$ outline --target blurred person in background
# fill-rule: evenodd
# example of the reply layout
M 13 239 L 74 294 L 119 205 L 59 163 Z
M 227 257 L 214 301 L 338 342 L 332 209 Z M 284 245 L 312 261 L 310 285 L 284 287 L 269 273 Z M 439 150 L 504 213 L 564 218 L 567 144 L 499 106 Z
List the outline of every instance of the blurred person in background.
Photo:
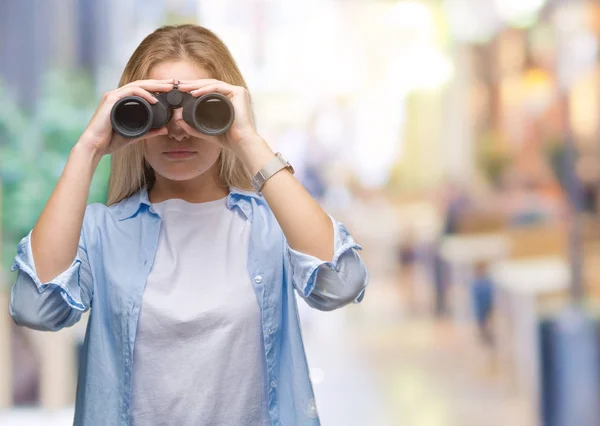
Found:
M 458 233 L 460 223 L 462 216 L 471 208 L 471 202 L 466 191 L 457 182 L 450 182 L 444 188 L 441 196 L 442 224 L 442 229 L 437 239 L 434 243 L 433 252 L 433 280 L 435 296 L 435 306 L 434 311 L 436 316 L 441 318 L 449 315 L 448 308 L 447 297 L 448 287 L 450 282 L 449 275 L 450 273 L 448 264 L 443 258 L 440 252 L 440 246 L 441 242 L 444 237 Z
M 229 50 L 215 34 L 197 25 L 162 27 L 145 38 L 130 58 L 117 89 L 105 94 L 94 116 L 72 150 L 60 180 L 32 231 L 19 244 L 12 270 L 19 271 L 11 293 L 10 312 L 17 324 L 39 330 L 55 331 L 76 324 L 86 310 L 91 310 L 79 372 L 74 424 L 79 425 L 173 424 L 178 425 L 319 425 L 319 421 L 301 335 L 295 292 L 310 306 L 326 312 L 363 299 L 368 273 L 358 252 L 360 248 L 343 225 L 327 214 L 294 177 L 293 171 L 256 132 L 247 86 Z M 169 92 L 176 87 L 197 97 L 216 91 L 228 97 L 236 110 L 233 124 L 223 137 L 207 136 L 186 124 L 179 107 L 166 125 L 132 141 L 113 133 L 110 116 L 113 105 L 125 96 L 136 95 L 153 104 L 157 102 L 152 92 Z M 112 155 L 107 205 L 96 203 L 86 206 L 91 180 L 101 157 Z M 269 178 L 261 188 L 252 185 L 252 178 L 262 169 Z
M 600 189 L 600 170 L 596 160 L 593 154 L 582 154 L 578 160 L 576 170 L 581 185 L 582 195 L 582 209 L 592 217 L 598 216 L 598 197 Z
M 471 207 L 472 203 L 465 189 L 458 183 L 454 182 L 450 182 L 446 187 L 443 196 L 444 219 L 443 226 L 443 235 L 451 235 L 459 232 L 460 221 L 463 214 L 467 212 Z
M 489 345 L 492 344 L 492 333 L 491 318 L 493 307 L 493 283 L 491 278 L 488 273 L 486 262 L 481 261 L 475 264 L 474 279 L 471 286 L 471 293 L 475 317 L 480 338 L 482 342 Z
M 414 228 L 408 227 L 403 234 L 399 236 L 396 248 L 396 258 L 399 270 L 398 282 L 407 301 L 411 313 L 418 313 L 418 302 L 417 298 L 418 292 L 416 288 L 418 281 L 417 269 L 419 260 L 419 243 L 416 230 Z

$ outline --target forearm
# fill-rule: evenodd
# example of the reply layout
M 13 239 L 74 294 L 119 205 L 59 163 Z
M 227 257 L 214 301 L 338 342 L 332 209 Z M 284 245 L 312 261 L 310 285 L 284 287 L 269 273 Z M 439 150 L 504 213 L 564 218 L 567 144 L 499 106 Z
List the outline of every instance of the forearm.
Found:
M 77 144 L 72 150 L 58 183 L 40 216 L 32 232 L 31 243 L 37 274 L 41 282 L 47 282 L 67 269 L 75 257 L 77 253 L 81 230 L 92 178 L 100 158 L 92 151 Z
M 282 170 L 267 180 L 261 191 L 280 226 L 291 248 L 298 251 L 311 255 L 325 261 L 331 261 L 334 253 L 334 231 L 331 221 L 325 212 L 297 179 L 286 170 Z M 252 175 L 256 173 L 274 157 L 274 153 L 265 141 L 256 136 L 240 142 L 240 146 L 236 152 Z

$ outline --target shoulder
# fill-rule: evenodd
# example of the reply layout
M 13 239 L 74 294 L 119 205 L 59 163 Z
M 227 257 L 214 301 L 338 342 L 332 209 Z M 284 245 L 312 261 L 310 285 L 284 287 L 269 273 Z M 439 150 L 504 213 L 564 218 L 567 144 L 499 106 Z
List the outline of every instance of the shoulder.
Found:
M 253 214 L 268 220 L 273 218 L 272 212 L 268 204 L 262 195 L 252 191 L 245 190 L 235 187 L 230 187 L 230 195 L 229 193 L 227 204 L 230 209 L 236 206 L 246 212 L 252 207 Z
M 257 196 L 252 199 L 247 201 L 254 204 L 254 214 L 262 219 L 267 222 L 273 222 L 277 223 L 273 212 L 264 197 L 260 196 Z
M 92 203 L 87 205 L 84 216 L 84 227 L 91 231 L 92 229 L 100 227 L 101 228 L 112 223 L 118 223 L 124 212 L 124 207 L 126 203 L 127 199 L 126 199 L 118 203 L 108 206 L 102 203 Z
M 113 216 L 116 218 L 120 209 L 120 203 L 109 206 L 102 203 L 96 202 L 98 203 L 87 204 L 85 212 L 85 221 L 95 223 L 101 221 L 107 217 Z
M 101 203 L 93 203 L 87 205 L 84 216 L 84 225 L 90 225 L 97 222 L 107 213 L 108 207 Z
M 120 245 L 125 243 L 123 239 L 135 240 L 141 231 L 139 225 L 141 215 L 136 214 L 130 215 L 127 208 L 128 198 L 122 201 L 108 206 L 102 203 L 92 203 L 87 205 L 85 211 L 82 229 L 82 235 L 90 249 L 102 240 L 104 245 L 108 243 Z
M 94 217 L 105 214 L 106 212 L 110 207 L 108 207 L 104 204 L 97 202 L 98 203 L 87 204 L 85 213 L 86 217 Z

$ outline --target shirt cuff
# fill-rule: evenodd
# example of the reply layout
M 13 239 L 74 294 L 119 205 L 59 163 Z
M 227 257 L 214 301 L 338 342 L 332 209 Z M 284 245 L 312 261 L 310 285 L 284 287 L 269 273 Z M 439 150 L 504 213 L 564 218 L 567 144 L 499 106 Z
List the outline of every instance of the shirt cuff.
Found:
M 342 223 L 328 215 L 333 224 L 334 232 L 334 255 L 332 261 L 324 261 L 314 256 L 294 250 L 286 243 L 288 253 L 292 270 L 292 279 L 304 297 L 309 297 L 315 287 L 318 270 L 322 267 L 326 267 L 339 272 L 338 264 L 341 257 L 347 252 L 353 249 L 362 250 L 362 246 L 355 242 L 353 238 Z M 364 296 L 364 289 L 357 298 L 354 302 L 360 302 Z
M 85 311 L 86 307 L 81 301 L 81 290 L 79 285 L 81 260 L 78 254 L 68 269 L 48 282 L 42 284 L 36 272 L 31 243 L 32 230 L 29 234 L 20 241 L 17 248 L 17 254 L 11 267 L 11 271 L 20 270 L 29 276 L 36 286 L 39 292 L 42 293 L 48 289 L 59 288 L 62 296 L 69 306 L 81 311 Z

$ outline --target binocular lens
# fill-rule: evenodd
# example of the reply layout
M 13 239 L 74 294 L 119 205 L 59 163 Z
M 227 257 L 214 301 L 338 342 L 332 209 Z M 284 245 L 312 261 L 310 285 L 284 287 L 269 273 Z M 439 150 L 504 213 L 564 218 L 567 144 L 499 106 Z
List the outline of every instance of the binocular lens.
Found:
M 149 103 L 141 98 L 132 96 L 124 98 L 117 102 L 111 112 L 111 121 L 114 129 L 123 136 L 132 138 L 139 137 L 146 133 L 150 129 L 152 122 L 152 111 Z
M 118 115 L 119 115 L 120 124 L 128 130 L 134 131 L 138 131 L 144 128 L 148 121 L 149 117 L 148 110 L 142 105 L 134 101 L 130 101 L 121 105 Z
M 218 97 L 207 97 L 201 99 L 196 106 L 195 111 L 195 120 L 202 129 L 211 133 L 221 133 L 223 130 L 227 130 L 231 123 L 232 113 L 230 106 L 222 99 Z

